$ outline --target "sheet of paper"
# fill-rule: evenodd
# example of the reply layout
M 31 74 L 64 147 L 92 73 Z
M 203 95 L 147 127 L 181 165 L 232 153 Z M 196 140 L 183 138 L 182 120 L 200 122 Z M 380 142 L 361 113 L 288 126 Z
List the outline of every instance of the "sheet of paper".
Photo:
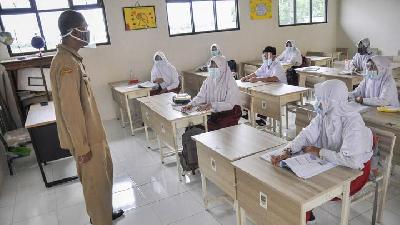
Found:
M 182 112 L 182 107 L 184 106 L 180 105 L 173 104 L 172 107 L 175 110 L 181 112 L 185 114 L 192 115 L 197 115 L 202 113 L 197 111 L 197 107 L 193 107 L 191 110 L 184 112 Z
M 149 81 L 145 81 L 147 82 L 140 83 L 138 86 L 142 88 L 152 88 L 158 85 Z
M 302 178 L 307 179 L 322 173 L 326 171 L 335 167 L 336 167 L 336 165 L 327 161 L 323 160 L 316 156 L 308 153 L 304 154 L 298 155 L 282 161 L 281 166 L 290 168 L 296 175 Z

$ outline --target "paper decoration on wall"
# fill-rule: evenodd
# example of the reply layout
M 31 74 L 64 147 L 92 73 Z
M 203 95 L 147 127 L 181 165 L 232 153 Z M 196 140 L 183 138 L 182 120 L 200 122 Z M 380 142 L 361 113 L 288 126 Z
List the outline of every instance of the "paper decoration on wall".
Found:
M 153 28 L 157 27 L 155 10 L 155 6 L 136 6 L 134 7 L 124 7 L 123 10 L 124 17 L 125 23 L 125 31 L 136 30 Z
M 272 17 L 272 0 L 250 0 L 250 17 L 252 20 L 271 19 Z

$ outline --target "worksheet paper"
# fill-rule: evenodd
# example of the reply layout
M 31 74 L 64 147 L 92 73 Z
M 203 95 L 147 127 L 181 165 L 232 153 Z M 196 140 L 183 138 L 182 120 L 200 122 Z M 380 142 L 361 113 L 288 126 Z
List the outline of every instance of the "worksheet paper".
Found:
M 177 105 L 173 104 L 172 107 L 174 110 L 190 115 L 197 115 L 202 113 L 197 111 L 197 107 L 192 107 L 192 109 L 188 111 L 184 112 L 182 112 L 182 109 L 183 105 Z
M 313 177 L 335 167 L 336 165 L 327 161 L 323 160 L 316 156 L 309 153 L 304 153 L 306 154 L 301 154 L 293 156 L 285 160 L 281 161 L 280 167 L 286 167 L 295 173 L 298 177 L 306 179 Z M 271 163 L 271 156 L 280 155 L 284 150 L 284 148 L 280 148 L 275 150 L 270 151 L 260 156 L 263 159 Z
M 152 88 L 158 85 L 154 83 L 149 81 L 145 81 L 147 82 L 140 83 L 138 86 L 142 88 Z

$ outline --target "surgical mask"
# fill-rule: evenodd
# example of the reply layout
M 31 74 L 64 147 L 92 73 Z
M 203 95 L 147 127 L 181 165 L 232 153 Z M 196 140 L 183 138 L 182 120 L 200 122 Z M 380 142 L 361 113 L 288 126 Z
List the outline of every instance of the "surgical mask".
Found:
M 366 69 L 366 70 L 365 74 L 366 78 L 374 80 L 379 78 L 379 76 L 378 71 L 374 70 L 372 70 Z
M 68 33 L 62 36 L 62 37 L 66 37 L 69 36 L 75 39 L 84 43 L 84 46 L 94 47 L 90 41 L 90 31 L 88 30 L 81 30 L 77 28 L 72 28 Z M 73 30 L 74 30 L 80 33 L 80 37 L 75 37 L 77 36 L 72 35 Z
M 314 111 L 318 114 L 322 114 L 323 111 L 321 105 L 321 101 L 318 99 L 317 99 L 313 106 L 314 107 Z
M 270 66 L 271 66 L 273 62 L 272 59 L 268 59 L 267 61 L 267 65 Z
M 262 55 L 262 59 L 263 63 L 267 63 L 267 60 L 264 55 Z
M 219 56 L 220 55 L 219 50 L 212 50 L 211 52 L 211 56 L 215 57 L 213 56 Z
M 294 47 L 286 47 L 286 50 L 291 51 L 293 48 Z
M 358 48 L 358 53 L 362 55 L 363 55 L 367 54 L 367 50 L 364 48 Z
M 215 80 L 217 80 L 220 76 L 220 69 L 218 68 L 208 68 L 209 76 Z

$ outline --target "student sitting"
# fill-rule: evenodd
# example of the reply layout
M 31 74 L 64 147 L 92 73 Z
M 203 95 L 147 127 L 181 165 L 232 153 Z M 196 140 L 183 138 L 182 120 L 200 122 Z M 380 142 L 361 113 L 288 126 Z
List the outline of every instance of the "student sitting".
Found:
M 373 56 L 370 47 L 370 41 L 368 38 L 364 38 L 357 43 L 358 53 L 356 53 L 352 60 L 351 68 L 349 68 L 353 71 L 358 72 L 363 72 L 365 69 L 365 65 L 368 60 Z
M 156 95 L 168 92 L 172 92 L 179 93 L 180 89 L 179 87 L 180 85 L 179 77 L 178 73 L 176 69 L 173 65 L 169 63 L 166 57 L 163 52 L 156 52 L 153 59 L 154 63 L 151 73 L 151 81 L 159 85 L 155 88 L 157 89 L 152 90 L 150 94 L 152 95 Z
M 277 59 L 277 60 L 285 63 L 289 63 L 293 65 L 294 67 L 298 67 L 302 65 L 302 58 L 301 51 L 296 47 L 295 46 L 295 42 L 292 40 L 288 40 L 286 43 L 286 48 L 282 53 Z
M 273 156 L 270 161 L 276 166 L 281 160 L 288 158 L 292 154 L 302 151 L 306 153 L 310 153 L 315 155 L 334 164 L 352 168 L 362 170 L 363 174 L 351 182 L 350 194 L 352 195 L 359 191 L 365 185 L 368 180 L 370 169 L 370 160 L 373 154 L 372 149 L 373 139 L 371 130 L 366 127 L 360 114 L 348 104 L 347 87 L 342 81 L 336 80 L 329 80 L 322 83 L 315 85 L 315 94 L 317 101 L 315 107 L 317 115 L 306 128 L 302 130 L 298 136 L 289 144 L 283 154 L 279 156 Z M 311 212 L 307 212 L 307 221 L 315 219 Z
M 226 58 L 222 56 L 215 56 L 211 58 L 208 70 L 209 76 L 203 83 L 199 92 L 189 104 L 183 107 L 183 111 L 188 111 L 197 106 L 197 111 L 211 110 L 212 114 L 208 120 L 208 127 L 209 131 L 220 129 L 226 127 L 237 125 L 241 116 L 240 97 L 240 91 L 234 79 L 226 61 Z
M 200 67 L 198 70 L 203 72 L 207 72 L 208 67 L 210 63 L 211 58 L 215 56 L 223 56 L 220 48 L 217 44 L 212 44 L 210 48 L 210 58 L 207 63 Z
M 279 61 L 276 60 L 276 49 L 275 47 L 267 46 L 263 51 L 262 60 L 263 58 L 263 64 L 258 70 L 251 74 L 240 79 L 244 82 L 250 82 L 254 83 L 259 81 L 266 82 L 278 82 L 287 84 L 287 81 L 286 74 L 282 66 Z
M 390 62 L 385 57 L 379 56 L 374 56 L 366 62 L 366 69 L 363 81 L 359 85 L 354 91 L 349 93 L 349 97 L 359 103 L 372 106 L 391 106 L 398 107 L 400 106 L 398 96 L 398 94 L 395 81 L 392 75 L 392 70 L 390 67 Z

